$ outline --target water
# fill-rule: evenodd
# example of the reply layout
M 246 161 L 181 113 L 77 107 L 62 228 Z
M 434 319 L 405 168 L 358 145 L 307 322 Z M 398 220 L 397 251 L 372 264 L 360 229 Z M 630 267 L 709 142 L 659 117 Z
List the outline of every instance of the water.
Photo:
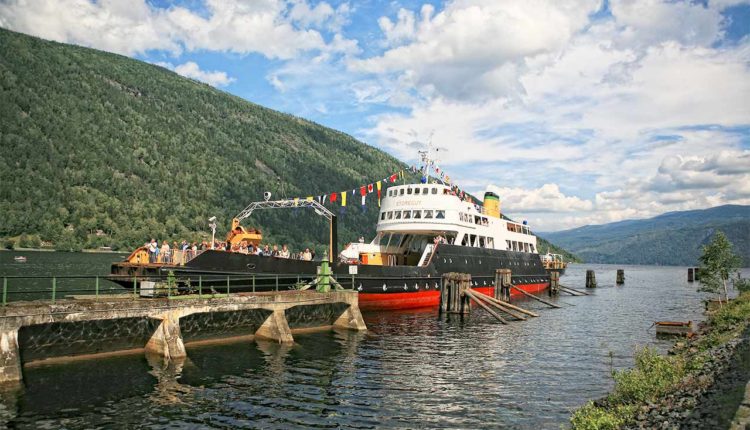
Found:
M 686 268 L 596 265 L 573 265 L 561 279 L 563 285 L 583 289 L 586 269 L 595 269 L 599 286 L 590 297 L 559 296 L 563 309 L 549 309 L 536 302 L 518 301 L 522 306 L 539 311 L 541 317 L 502 326 L 478 308 L 466 319 L 438 317 L 436 310 L 365 314 L 368 333 L 322 332 L 295 335 L 294 346 L 250 341 L 203 346 L 188 346 L 188 359 L 167 366 L 137 354 L 25 367 L 23 389 L 1 393 L 0 420 L 15 428 L 89 428 L 93 427 L 204 428 L 484 428 L 557 428 L 568 421 L 570 412 L 588 400 L 606 395 L 612 385 L 611 370 L 632 366 L 634 347 L 652 345 L 664 352 L 673 341 L 655 338 L 652 323 L 657 320 L 702 320 L 702 293 L 686 281 Z M 61 266 L 106 272 L 108 257 L 59 253 Z M 614 287 L 616 268 L 625 269 L 626 285 Z M 1 252 L 0 274 L 8 274 L 7 258 Z M 91 258 L 106 266 L 101 270 L 86 262 Z

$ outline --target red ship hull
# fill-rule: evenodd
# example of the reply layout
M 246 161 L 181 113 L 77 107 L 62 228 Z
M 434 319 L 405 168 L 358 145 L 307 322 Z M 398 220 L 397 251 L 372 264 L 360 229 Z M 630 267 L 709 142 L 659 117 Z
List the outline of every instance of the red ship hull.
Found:
M 361 310 L 368 311 L 393 310 L 433 307 L 438 307 L 440 299 L 440 292 L 433 290 L 415 292 L 365 293 L 359 293 L 359 306 Z M 549 282 L 532 284 L 525 284 L 518 287 L 531 294 L 543 291 L 549 287 Z M 494 297 L 494 286 L 473 288 L 474 291 L 493 297 Z M 513 289 L 511 291 L 511 297 L 521 296 L 523 294 Z

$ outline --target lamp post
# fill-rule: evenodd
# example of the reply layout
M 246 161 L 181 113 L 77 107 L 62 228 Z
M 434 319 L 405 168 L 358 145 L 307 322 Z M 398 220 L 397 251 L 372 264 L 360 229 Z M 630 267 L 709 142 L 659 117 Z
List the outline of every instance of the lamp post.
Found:
M 213 216 L 209 219 L 209 227 L 210 227 L 212 231 L 212 235 L 211 248 L 212 250 L 215 249 L 215 233 L 217 225 L 216 222 L 216 218 L 217 217 Z

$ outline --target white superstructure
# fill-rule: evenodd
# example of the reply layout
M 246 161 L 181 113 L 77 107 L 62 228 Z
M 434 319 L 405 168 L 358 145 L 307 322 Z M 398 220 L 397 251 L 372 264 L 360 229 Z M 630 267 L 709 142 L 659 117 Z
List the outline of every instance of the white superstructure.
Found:
M 491 193 L 485 194 L 485 207 L 460 199 L 449 186 L 441 184 L 411 184 L 391 187 L 387 189 L 381 203 L 376 236 L 371 243 L 350 244 L 342 254 L 343 258 L 351 260 L 357 258 L 362 264 L 405 265 L 422 265 L 427 263 L 435 244 L 440 242 L 455 245 L 530 253 L 537 253 L 537 241 L 528 226 L 505 219 L 500 215 L 498 197 Z

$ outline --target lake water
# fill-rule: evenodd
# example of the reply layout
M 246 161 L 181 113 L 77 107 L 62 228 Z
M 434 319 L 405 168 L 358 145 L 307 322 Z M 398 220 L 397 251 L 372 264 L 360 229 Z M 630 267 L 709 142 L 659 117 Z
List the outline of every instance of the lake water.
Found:
M 249 341 L 188 347 L 188 359 L 165 367 L 160 360 L 150 362 L 142 353 L 25 367 L 23 388 L 1 392 L 0 421 L 14 428 L 88 428 L 97 427 L 142 428 L 474 428 L 491 427 L 524 429 L 557 428 L 568 421 L 570 412 L 588 400 L 605 395 L 612 386 L 611 370 L 632 366 L 634 347 L 652 345 L 664 352 L 673 341 L 655 338 L 652 322 L 659 320 L 702 320 L 702 295 L 686 279 L 686 268 L 600 265 L 572 265 L 561 279 L 562 285 L 583 289 L 586 269 L 595 269 L 599 287 L 586 297 L 561 296 L 555 300 L 564 308 L 551 310 L 535 302 L 515 301 L 525 307 L 539 311 L 540 317 L 503 326 L 478 308 L 466 319 L 439 317 L 436 310 L 409 311 L 365 314 L 368 332 L 320 332 L 295 335 L 294 346 Z M 106 274 L 110 262 L 121 257 L 111 255 L 32 253 L 25 265 L 14 263 L 10 252 L 0 252 L 0 275 L 49 273 L 59 270 L 72 274 Z M 614 286 L 617 268 L 625 269 L 626 285 Z

